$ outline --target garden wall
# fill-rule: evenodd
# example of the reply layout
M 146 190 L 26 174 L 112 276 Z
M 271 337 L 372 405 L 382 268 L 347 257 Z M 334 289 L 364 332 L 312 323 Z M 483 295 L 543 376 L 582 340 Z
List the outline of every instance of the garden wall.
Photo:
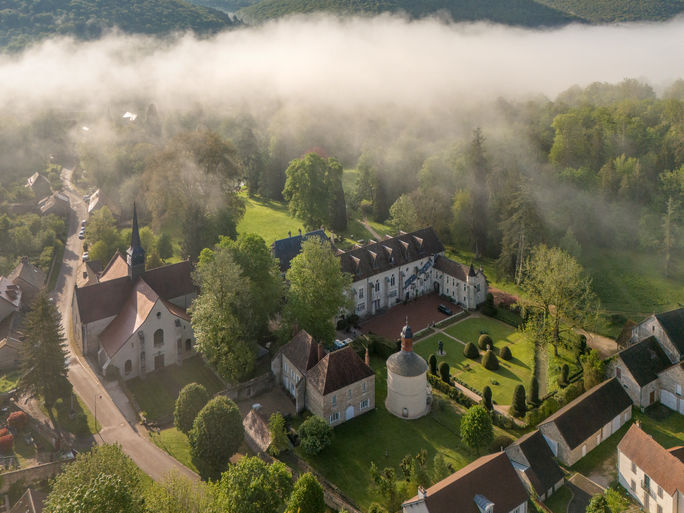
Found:
M 25 485 L 55 477 L 61 471 L 63 466 L 73 460 L 61 460 L 54 462 L 48 463 L 32 467 L 4 473 L 0 474 L 0 493 L 7 493 L 12 485 L 18 482 L 23 481 Z
M 225 391 L 218 393 L 225 396 L 234 401 L 242 401 L 270 391 L 274 385 L 274 376 L 271 371 L 245 382 L 227 386 Z

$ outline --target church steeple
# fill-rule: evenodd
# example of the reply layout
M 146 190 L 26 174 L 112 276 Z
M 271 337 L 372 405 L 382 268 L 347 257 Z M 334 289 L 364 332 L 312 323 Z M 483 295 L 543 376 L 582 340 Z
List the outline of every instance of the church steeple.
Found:
M 136 205 L 134 201 L 131 241 L 130 247 L 127 251 L 127 261 L 129 278 L 134 279 L 145 272 L 145 252 L 141 245 L 138 224 Z

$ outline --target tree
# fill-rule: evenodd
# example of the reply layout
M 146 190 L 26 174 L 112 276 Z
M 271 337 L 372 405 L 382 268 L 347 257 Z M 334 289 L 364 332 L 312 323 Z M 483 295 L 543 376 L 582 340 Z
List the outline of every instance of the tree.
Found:
M 611 513 L 608 503 L 606 499 L 603 495 L 594 495 L 586 509 L 586 513 Z
M 499 370 L 499 363 L 497 358 L 493 351 L 490 349 L 485 352 L 485 353 L 482 359 L 482 366 L 489 370 Z
M 485 154 L 484 145 L 485 139 L 479 127 L 474 130 L 472 139 L 466 155 L 467 166 L 473 179 L 472 196 L 471 238 L 474 245 L 475 258 L 479 258 L 482 252 L 486 254 L 488 246 L 489 219 L 489 193 L 487 185 L 489 173 L 489 165 Z
M 289 441 L 285 429 L 285 420 L 280 412 L 274 412 L 269 419 L 268 425 L 272 440 L 271 444 L 268 449 L 269 453 L 277 457 L 281 451 L 286 450 L 289 446 Z
M 602 361 L 599 354 L 596 350 L 592 349 L 589 353 L 581 357 L 581 362 L 583 373 L 584 389 L 588 391 L 589 390 L 603 381 L 605 372 L 605 362 Z
M 482 406 L 476 405 L 468 409 L 461 420 L 460 429 L 461 440 L 469 447 L 475 450 L 479 456 L 480 447 L 485 446 L 491 442 L 493 438 L 493 428 L 489 414 Z
M 569 371 L 569 365 L 565 362 L 561 368 L 561 373 L 560 384 L 564 386 L 568 385 Z
M 182 388 L 175 402 L 174 417 L 174 424 L 179 430 L 187 435 L 193 427 L 194 420 L 199 412 L 207 403 L 209 399 L 209 395 L 206 389 L 203 385 L 195 383 L 191 383 Z
M 303 449 L 307 454 L 314 455 L 318 454 L 325 448 L 331 444 L 333 433 L 332 429 L 328 423 L 319 416 L 313 415 L 305 420 L 301 425 L 298 432 L 301 440 L 301 445 Z
M 288 207 L 291 215 L 301 218 L 308 229 L 315 229 L 326 224 L 337 230 L 342 231 L 346 229 L 346 208 L 343 212 L 340 207 L 345 204 L 344 195 L 341 182 L 343 170 L 341 165 L 336 158 L 326 158 L 312 152 L 299 159 L 294 159 L 289 165 L 286 171 L 287 179 L 282 193 L 284 198 L 288 201 Z
M 673 200 L 671 196 L 668 199 L 665 212 L 662 219 L 663 237 L 663 248 L 665 252 L 665 275 L 670 277 L 671 269 L 671 251 L 675 244 L 676 239 L 675 235 L 677 227 L 677 212 L 679 208 L 679 203 Z
M 44 511 L 48 513 L 68 512 L 79 513 L 85 511 L 101 511 L 107 513 L 142 513 L 144 510 L 142 501 L 143 487 L 141 483 L 142 473 L 132 460 L 124 454 L 119 445 L 103 445 L 94 447 L 88 452 L 78 454 L 75 460 L 58 475 L 53 483 Z
M 510 346 L 504 346 L 501 350 L 500 355 L 503 360 L 507 360 L 508 361 L 512 359 L 512 355 L 511 351 Z
M 517 385 L 515 389 L 514 388 L 513 402 L 510 409 L 510 413 L 515 417 L 523 417 L 527 410 L 525 389 L 524 389 L 523 385 Z
M 435 455 L 433 462 L 433 482 L 436 483 L 444 479 L 453 473 L 453 471 L 446 462 L 443 456 L 439 453 Z
M 467 358 L 474 359 L 478 358 L 480 354 L 477 348 L 474 343 L 470 342 L 468 342 L 465 347 L 464 350 L 464 354 Z
M 291 475 L 284 464 L 278 461 L 271 464 L 266 463 L 258 457 L 244 457 L 236 464 L 228 467 L 221 477 L 220 481 L 216 486 L 216 510 L 221 511 L 227 511 L 231 513 L 277 513 L 281 511 L 292 488 Z
M 326 507 L 323 490 L 319 482 L 311 473 L 307 472 L 299 477 L 295 484 L 292 492 L 288 501 L 286 513 L 325 513 Z
M 113 255 L 121 243 L 120 235 L 116 227 L 116 222 L 111 212 L 108 207 L 104 207 L 96 211 L 89 217 L 85 232 L 85 239 L 90 248 L 89 253 L 95 249 L 95 253 L 91 256 L 92 261 L 96 258 L 101 262 L 106 263 Z
M 533 376 L 531 380 L 530 391 L 530 403 L 536 405 L 540 403 L 539 396 L 539 383 L 537 377 Z
M 437 359 L 435 355 L 436 354 L 431 354 L 428 359 L 428 360 L 430 371 L 433 375 L 437 375 Z
M 492 397 L 492 391 L 491 389 L 488 385 L 483 388 L 483 399 L 482 403 L 485 408 L 489 411 L 493 410 Z
M 164 477 L 162 481 L 153 483 L 151 487 L 145 496 L 145 505 L 148 513 L 204 513 L 212 511 L 212 507 L 214 502 L 213 491 L 207 484 L 201 481 L 193 480 L 181 475 L 175 470 Z
M 157 242 L 157 250 L 160 258 L 164 261 L 169 258 L 173 257 L 173 248 L 171 236 L 165 232 L 158 237 Z
M 250 283 L 243 278 L 243 271 L 235 261 L 229 249 L 218 247 L 213 251 L 204 252 L 193 275 L 194 282 L 200 287 L 200 293 L 195 299 L 191 307 L 192 316 L 191 321 L 198 349 L 216 368 L 221 375 L 230 380 L 239 381 L 249 377 L 253 371 L 256 359 L 255 341 L 249 338 L 249 328 L 245 326 L 245 320 L 251 318 L 247 311 L 255 305 L 250 296 Z
M 478 344 L 479 348 L 486 351 L 492 347 L 493 347 L 493 342 L 491 337 L 487 334 L 481 334 L 478 339 Z
M 49 299 L 47 293 L 43 291 L 37 295 L 31 307 L 24 320 L 24 330 L 25 340 L 22 350 L 21 375 L 17 387 L 20 394 L 29 397 L 41 397 L 46 405 L 49 414 L 52 418 L 52 407 L 58 398 L 70 397 L 71 385 L 67 379 L 68 369 L 66 358 L 67 354 L 66 343 L 61 325 L 60 315 L 55 305 Z
M 608 507 L 612 513 L 622 513 L 627 510 L 630 504 L 630 501 L 627 496 L 620 492 L 620 490 L 616 488 L 611 487 L 605 490 L 604 494 Z
M 439 368 L 439 373 L 442 380 L 444 382 L 448 384 L 451 384 L 450 379 L 450 368 L 448 362 L 445 361 L 440 363 Z
M 340 310 L 350 304 L 350 288 L 352 276 L 341 271 L 339 259 L 335 256 L 328 243 L 317 238 L 313 237 L 303 242 L 301 252 L 291 262 L 286 278 L 290 285 L 286 310 L 286 315 L 290 322 L 305 330 L 315 339 L 322 342 L 331 342 L 336 331 L 332 319 L 339 314 Z
M 209 401 L 200 411 L 194 421 L 193 427 L 188 436 L 191 448 L 191 455 L 197 459 L 201 474 L 203 478 L 217 479 L 222 471 L 227 468 L 229 459 L 238 449 L 244 438 L 244 430 L 240 413 L 235 403 L 223 396 L 218 396 Z
M 390 216 L 389 223 L 396 228 L 402 230 L 409 232 L 416 230 L 420 227 L 420 220 L 416 206 L 412 198 L 406 194 L 402 194 L 392 205 L 389 210 Z
M 591 279 L 585 275 L 583 268 L 574 258 L 564 251 L 558 248 L 551 248 L 541 245 L 536 247 L 526 264 L 522 286 L 529 296 L 530 306 L 541 310 L 541 322 L 544 327 L 548 321 L 552 321 L 552 342 L 557 356 L 557 345 L 560 339 L 561 320 L 571 325 L 579 325 L 585 322 L 595 311 L 596 299 L 591 287 Z
M 392 512 L 398 511 L 401 507 L 402 497 L 397 480 L 395 469 L 392 467 L 386 467 L 381 473 L 373 462 L 371 462 L 370 473 L 372 486 L 380 495 L 384 500 L 384 505 L 386 510 Z

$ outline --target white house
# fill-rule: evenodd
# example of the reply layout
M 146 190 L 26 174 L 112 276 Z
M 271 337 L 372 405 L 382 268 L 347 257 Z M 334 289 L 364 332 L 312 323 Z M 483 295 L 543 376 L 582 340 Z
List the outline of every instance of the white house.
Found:
M 666 450 L 636 424 L 632 425 L 618 445 L 618 479 L 620 484 L 639 502 L 647 513 L 684 513 L 684 447 L 676 447 Z

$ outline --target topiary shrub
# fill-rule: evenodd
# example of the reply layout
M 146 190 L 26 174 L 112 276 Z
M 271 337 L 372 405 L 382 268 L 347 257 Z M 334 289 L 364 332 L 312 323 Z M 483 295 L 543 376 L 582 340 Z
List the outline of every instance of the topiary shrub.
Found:
M 483 357 L 482 362 L 483 367 L 489 370 L 499 370 L 499 364 L 498 359 L 492 350 L 488 350 Z
M 25 412 L 21 411 L 15 411 L 10 414 L 7 419 L 8 426 L 16 431 L 23 431 L 27 425 L 29 420 L 28 416 Z
M 481 334 L 478 340 L 478 344 L 479 348 L 483 350 L 487 350 L 490 346 L 493 347 L 493 342 L 491 338 L 488 334 Z
M 538 380 L 534 375 L 531 380 L 530 391 L 530 403 L 536 406 L 540 403 L 539 396 L 539 385 Z
M 515 441 L 510 437 L 505 435 L 500 435 L 495 438 L 491 443 L 489 447 L 489 452 L 494 453 L 498 452 L 504 449 Z
M 13 444 L 14 439 L 12 434 L 7 434 L 7 435 L 0 437 L 0 454 L 8 454 L 12 452 Z
M 442 362 L 439 366 L 439 373 L 441 377 L 441 378 L 445 383 L 450 384 L 450 368 L 448 363 L 446 362 Z
M 508 361 L 512 359 L 512 354 L 510 349 L 509 346 L 505 346 L 501 349 L 500 353 L 500 357 L 505 360 Z
M 492 398 L 492 391 L 490 387 L 489 386 L 485 386 L 483 390 L 483 400 L 482 402 L 484 407 L 489 411 L 493 409 Z
M 437 374 L 437 359 L 435 355 L 436 354 L 431 354 L 428 359 L 429 369 L 430 367 L 430 372 L 435 375 Z
M 187 435 L 192 428 L 195 419 L 197 415 L 207 403 L 209 400 L 209 395 L 206 389 L 203 385 L 194 382 L 187 385 L 181 389 L 175 402 L 174 417 L 174 424 L 178 430 Z
M 464 350 L 464 355 L 468 358 L 473 359 L 477 359 L 480 355 L 479 351 L 473 342 L 468 342 L 465 347 Z
M 527 410 L 525 388 L 521 385 L 517 385 L 514 391 L 513 402 L 510 408 L 510 414 L 514 416 L 519 418 L 524 416 Z

